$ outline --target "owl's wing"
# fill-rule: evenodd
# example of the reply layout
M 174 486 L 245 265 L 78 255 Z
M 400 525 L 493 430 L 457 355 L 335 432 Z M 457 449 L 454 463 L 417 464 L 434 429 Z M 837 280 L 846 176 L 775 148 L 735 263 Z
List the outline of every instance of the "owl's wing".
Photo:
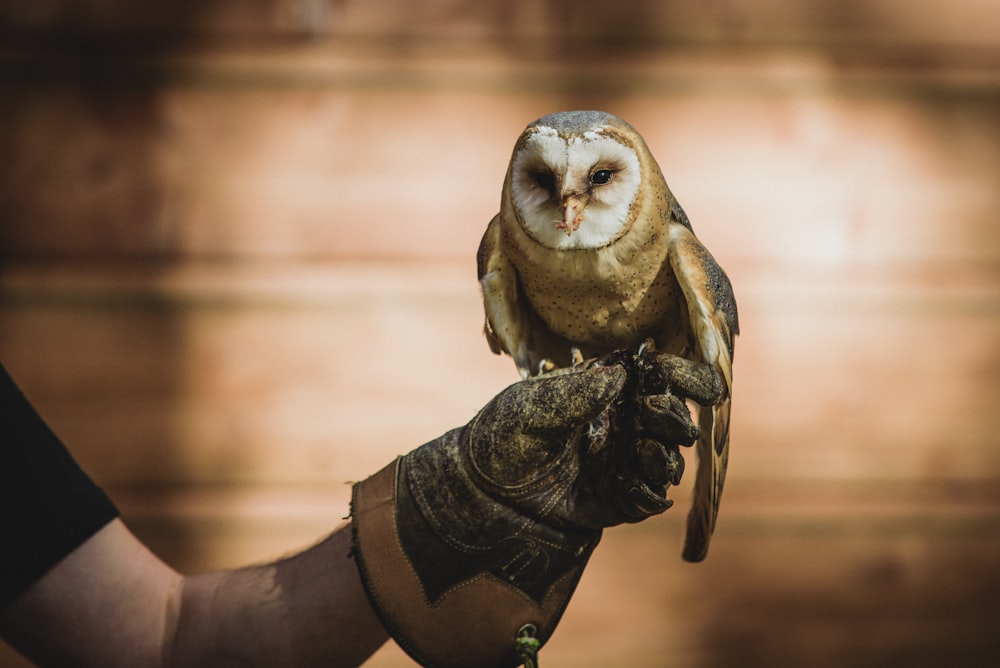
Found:
M 508 353 L 513 359 L 523 379 L 537 372 L 539 357 L 531 348 L 533 315 L 522 294 L 516 270 L 502 252 L 500 213 L 491 220 L 481 241 L 477 255 L 478 278 L 481 286 L 485 313 L 484 333 L 491 349 L 495 354 Z
M 483 237 L 477 254 L 478 276 L 482 290 L 485 314 L 484 332 L 491 349 L 496 354 L 507 353 L 512 357 L 523 379 L 540 373 L 543 362 L 565 367 L 571 364 L 571 343 L 553 332 L 532 307 L 521 286 L 517 270 L 504 254 L 501 239 L 501 219 L 499 213 L 489 224 Z
M 728 463 L 729 443 L 729 424 L 732 388 L 732 364 L 735 337 L 739 330 L 736 303 L 729 279 L 708 251 L 686 225 L 673 223 L 668 228 L 669 255 L 671 266 L 686 299 L 691 326 L 694 358 L 713 366 L 720 375 L 724 385 L 723 394 L 717 405 L 702 408 L 699 413 L 700 434 L 697 445 L 699 463 L 695 482 L 693 504 L 688 517 L 686 538 L 683 554 L 684 560 L 696 562 L 705 558 L 715 526 Z

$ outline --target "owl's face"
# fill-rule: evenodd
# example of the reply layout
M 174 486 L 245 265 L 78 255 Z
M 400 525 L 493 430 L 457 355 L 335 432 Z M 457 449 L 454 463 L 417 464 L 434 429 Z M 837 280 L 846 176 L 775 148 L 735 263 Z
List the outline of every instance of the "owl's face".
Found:
M 541 245 L 560 250 L 601 248 L 622 235 L 629 222 L 629 216 L 641 182 L 640 161 L 635 147 L 622 130 L 622 121 L 616 117 L 598 112 L 563 112 L 541 118 L 527 128 L 518 143 L 513 157 L 509 184 L 513 205 L 526 232 Z

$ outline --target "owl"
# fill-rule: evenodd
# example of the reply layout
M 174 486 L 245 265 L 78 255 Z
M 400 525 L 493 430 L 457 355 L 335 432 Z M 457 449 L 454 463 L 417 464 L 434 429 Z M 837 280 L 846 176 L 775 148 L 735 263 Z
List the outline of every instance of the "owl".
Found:
M 477 262 L 486 318 L 485 333 L 492 352 L 509 354 L 524 378 L 624 348 L 636 347 L 651 337 L 657 349 L 711 365 L 722 379 L 723 391 L 717 405 L 699 409 L 698 467 L 683 556 L 688 562 L 704 559 L 715 525 L 728 459 L 734 337 L 738 334 L 737 308 L 729 279 L 706 248 L 699 242 L 642 137 L 626 122 L 611 114 L 595 111 L 569 111 L 547 115 L 529 124 L 516 142 L 504 182 L 499 213 L 489 222 L 478 251 Z

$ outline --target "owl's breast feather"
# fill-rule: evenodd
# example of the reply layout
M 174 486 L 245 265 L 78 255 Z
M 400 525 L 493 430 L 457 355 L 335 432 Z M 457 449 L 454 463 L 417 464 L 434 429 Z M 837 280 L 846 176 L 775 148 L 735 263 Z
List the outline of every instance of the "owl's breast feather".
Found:
M 519 275 L 525 295 L 535 311 L 552 331 L 594 355 L 636 345 L 651 335 L 661 344 L 682 334 L 683 320 L 683 297 L 666 257 L 665 248 L 628 248 L 613 244 L 602 249 L 559 251 L 537 247 L 523 249 L 524 253 L 512 258 Z

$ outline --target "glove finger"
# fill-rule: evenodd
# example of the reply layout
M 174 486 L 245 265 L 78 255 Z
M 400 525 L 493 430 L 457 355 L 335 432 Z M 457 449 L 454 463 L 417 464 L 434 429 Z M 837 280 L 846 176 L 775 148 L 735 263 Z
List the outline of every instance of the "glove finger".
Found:
M 674 355 L 663 353 L 648 352 L 644 359 L 647 372 L 645 378 L 646 392 L 653 394 L 665 393 L 669 391 L 691 399 L 704 406 L 716 404 L 723 392 L 722 381 L 718 373 L 711 366 Z
M 640 422 L 645 431 L 664 443 L 688 446 L 692 445 L 700 434 L 700 429 L 692 420 L 687 406 L 679 397 L 669 394 L 657 394 L 643 397 L 640 403 Z
M 668 446 L 649 438 L 641 438 L 637 445 L 636 458 L 636 474 L 651 487 L 662 488 L 668 485 L 679 485 L 684 471 L 684 460 L 676 446 Z
M 520 418 L 522 431 L 532 432 L 575 427 L 594 419 L 612 403 L 622 390 L 626 379 L 626 372 L 621 365 L 602 367 L 594 367 L 576 372 L 546 376 L 521 382 L 512 387 L 512 392 L 505 398 L 512 403 Z
M 631 472 L 625 491 L 625 500 L 628 506 L 624 514 L 631 521 L 638 521 L 647 517 L 664 512 L 673 505 L 673 501 L 666 496 L 669 487 L 680 483 L 684 468 L 684 461 L 676 446 L 666 446 L 651 439 L 645 438 L 638 442 L 636 451 L 635 470 Z
M 642 481 L 635 481 L 633 485 L 628 489 L 626 497 L 629 504 L 631 506 L 627 515 L 628 521 L 637 522 L 650 516 L 663 513 L 673 505 L 673 500 L 665 497 L 665 489 L 661 488 L 657 489 L 646 484 Z

